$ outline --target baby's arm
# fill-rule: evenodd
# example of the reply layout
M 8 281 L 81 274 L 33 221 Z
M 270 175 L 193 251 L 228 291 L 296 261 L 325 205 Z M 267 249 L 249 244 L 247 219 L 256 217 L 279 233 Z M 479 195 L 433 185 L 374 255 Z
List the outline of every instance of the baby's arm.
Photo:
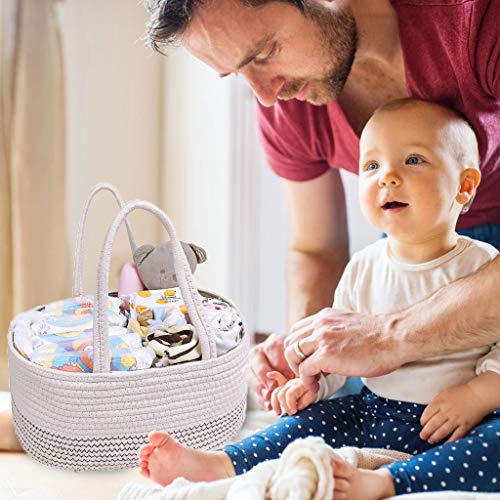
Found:
M 432 444 L 438 442 L 447 437 L 449 442 L 462 438 L 470 430 L 481 422 L 484 417 L 500 407 L 500 374 L 493 371 L 485 371 L 465 384 L 449 388 L 445 390 L 437 396 L 433 400 L 426 408 L 421 417 L 422 430 L 420 434 L 421 439 L 426 440 Z

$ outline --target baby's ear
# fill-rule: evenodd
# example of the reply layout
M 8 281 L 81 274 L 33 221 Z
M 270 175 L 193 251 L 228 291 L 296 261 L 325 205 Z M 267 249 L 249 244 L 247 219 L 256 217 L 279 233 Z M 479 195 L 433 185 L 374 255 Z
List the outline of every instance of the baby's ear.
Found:
M 473 197 L 475 192 L 480 184 L 481 178 L 481 174 L 479 170 L 475 168 L 467 168 L 462 172 L 461 177 L 459 191 L 456 197 L 457 202 L 463 205 L 470 201 Z

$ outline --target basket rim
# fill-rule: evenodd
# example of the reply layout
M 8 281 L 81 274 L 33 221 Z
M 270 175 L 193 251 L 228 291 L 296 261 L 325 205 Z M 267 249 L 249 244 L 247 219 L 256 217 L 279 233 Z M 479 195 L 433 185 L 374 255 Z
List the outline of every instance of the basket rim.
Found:
M 190 362 L 171 365 L 167 367 L 152 367 L 139 370 L 121 371 L 112 371 L 105 373 L 83 372 L 72 372 L 55 369 L 36 364 L 23 356 L 14 345 L 13 332 L 9 326 L 7 337 L 7 343 L 8 351 L 15 359 L 19 363 L 23 364 L 24 367 L 40 375 L 46 376 L 56 379 L 65 379 L 69 382 L 90 382 L 94 383 L 99 380 L 110 381 L 116 381 L 126 376 L 129 380 L 149 378 L 155 373 L 157 377 L 162 374 L 161 368 L 168 368 L 170 374 L 182 374 L 188 372 L 193 376 L 193 372 L 200 372 L 200 376 L 208 370 L 217 366 L 222 365 L 239 356 L 243 350 L 248 351 L 250 346 L 250 341 L 245 320 L 242 317 L 240 312 L 233 302 L 222 295 L 210 291 L 205 289 L 198 288 L 198 291 L 206 294 L 210 297 L 222 300 L 235 309 L 242 321 L 242 338 L 238 345 L 229 351 L 218 357 L 207 360 L 198 360 L 195 362 Z M 35 311 L 45 305 L 39 305 L 24 312 Z

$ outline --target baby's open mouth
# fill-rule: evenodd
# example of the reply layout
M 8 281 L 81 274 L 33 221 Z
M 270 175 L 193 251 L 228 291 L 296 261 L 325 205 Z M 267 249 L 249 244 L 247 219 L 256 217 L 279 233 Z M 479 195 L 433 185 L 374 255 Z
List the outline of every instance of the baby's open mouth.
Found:
M 408 206 L 408 204 L 403 202 L 395 201 L 389 201 L 391 202 L 386 202 L 383 206 L 382 204 L 382 209 L 386 210 L 400 208 Z

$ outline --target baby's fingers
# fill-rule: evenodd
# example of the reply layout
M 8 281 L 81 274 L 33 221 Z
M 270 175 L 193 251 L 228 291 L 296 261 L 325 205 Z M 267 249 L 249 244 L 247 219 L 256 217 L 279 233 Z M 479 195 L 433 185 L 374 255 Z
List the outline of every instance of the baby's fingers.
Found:
M 314 393 L 310 391 L 306 391 L 298 400 L 297 404 L 298 406 L 298 410 L 301 410 L 306 408 L 316 401 L 317 393 Z
M 439 408 L 438 406 L 433 404 L 434 403 L 430 403 L 424 410 L 421 416 L 420 420 L 421 426 L 425 426 L 430 419 L 437 413 L 439 412 Z
M 446 442 L 446 444 L 464 437 L 467 434 L 468 430 L 465 426 L 461 425 L 455 429 L 453 433 L 448 439 Z
M 290 389 L 286 391 L 285 392 L 284 397 L 284 401 L 283 402 L 286 408 L 286 410 L 289 415 L 293 415 L 298 411 L 297 402 L 297 390 Z
M 432 436 L 436 430 L 442 426 L 448 419 L 446 415 L 441 412 L 437 412 L 439 413 L 434 414 L 432 418 L 425 424 L 420 434 L 420 438 L 423 440 L 428 440 L 430 436 Z
M 277 414 L 275 415 L 280 416 L 282 412 L 281 406 L 279 401 L 279 397 L 281 390 L 278 388 L 273 391 L 273 392 L 271 396 L 271 404 L 272 410 Z
M 451 434 L 457 428 L 457 424 L 447 419 L 434 433 L 431 434 L 427 440 L 430 444 L 434 444 L 444 439 Z

